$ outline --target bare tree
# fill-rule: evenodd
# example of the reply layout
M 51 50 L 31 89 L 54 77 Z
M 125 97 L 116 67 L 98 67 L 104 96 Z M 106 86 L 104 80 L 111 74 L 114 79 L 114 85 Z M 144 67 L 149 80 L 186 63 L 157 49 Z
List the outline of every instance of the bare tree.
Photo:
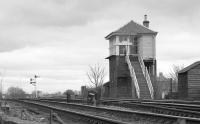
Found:
M 62 94 L 64 95 L 71 94 L 69 95 L 74 95 L 75 94 L 73 90 L 69 89 L 67 90 Z
M 171 70 L 169 74 L 171 76 L 169 77 L 173 79 L 172 80 L 176 83 L 178 83 L 178 72 L 184 68 L 184 65 L 173 65 Z
M 7 97 L 10 98 L 25 98 L 26 97 L 26 93 L 22 88 L 16 87 L 9 87 L 7 91 Z
M 97 91 L 97 88 L 103 85 L 106 74 L 105 69 L 105 67 L 99 64 L 95 64 L 94 66 L 89 66 L 89 71 L 87 72 L 87 76 L 90 82 L 95 88 Z

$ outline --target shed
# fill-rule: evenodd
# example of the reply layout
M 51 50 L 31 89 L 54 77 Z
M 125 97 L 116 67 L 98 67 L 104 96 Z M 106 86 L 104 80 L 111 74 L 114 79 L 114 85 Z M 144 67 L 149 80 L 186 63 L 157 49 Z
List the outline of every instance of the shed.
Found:
M 188 66 L 180 71 L 179 70 L 178 77 L 178 94 L 180 99 L 186 99 L 195 100 L 200 99 L 200 61 L 198 61 Z

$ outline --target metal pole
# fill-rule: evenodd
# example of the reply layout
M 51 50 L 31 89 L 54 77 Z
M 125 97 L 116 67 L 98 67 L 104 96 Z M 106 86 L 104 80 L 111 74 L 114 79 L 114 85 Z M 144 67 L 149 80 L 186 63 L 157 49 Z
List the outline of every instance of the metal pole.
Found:
M 31 83 L 34 87 L 35 93 L 35 98 L 39 97 L 38 96 L 37 89 L 37 80 L 36 79 L 40 76 L 35 75 L 33 79 L 32 77 L 30 80 L 30 85 Z
M 37 84 L 36 79 L 37 77 L 35 75 L 35 96 L 37 99 Z
M 37 80 L 36 79 L 40 77 L 36 75 L 34 76 L 35 80 L 35 94 L 36 98 L 38 98 L 37 87 Z
M 36 82 L 35 85 L 35 96 L 37 99 L 37 91 Z
M 1 72 L 1 97 L 0 95 L 1 99 L 3 99 L 3 76 Z
M 1 79 L 1 99 L 3 99 L 3 85 L 2 82 L 3 84 L 2 80 L 4 79 Z M 2 76 L 1 78 L 3 78 Z

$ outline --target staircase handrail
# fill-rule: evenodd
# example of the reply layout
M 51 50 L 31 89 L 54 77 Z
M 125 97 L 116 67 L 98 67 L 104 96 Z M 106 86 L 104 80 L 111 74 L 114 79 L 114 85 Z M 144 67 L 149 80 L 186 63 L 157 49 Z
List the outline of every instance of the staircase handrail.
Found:
M 149 73 L 146 66 L 145 66 L 143 61 L 141 57 L 139 55 L 138 58 L 140 65 L 142 69 L 142 71 L 147 82 L 148 87 L 150 92 L 151 98 L 154 99 L 154 91 L 152 83 L 150 77 Z
M 140 90 L 138 82 L 136 76 L 134 69 L 131 64 L 130 59 L 128 54 L 126 54 L 126 61 L 128 65 L 131 76 L 132 80 L 134 83 L 136 91 L 137 97 L 140 98 Z
M 154 99 L 154 91 L 153 86 L 151 81 L 150 76 L 148 72 L 147 67 L 145 67 L 145 70 L 147 74 L 146 73 L 146 78 L 149 89 L 151 96 L 152 99 Z

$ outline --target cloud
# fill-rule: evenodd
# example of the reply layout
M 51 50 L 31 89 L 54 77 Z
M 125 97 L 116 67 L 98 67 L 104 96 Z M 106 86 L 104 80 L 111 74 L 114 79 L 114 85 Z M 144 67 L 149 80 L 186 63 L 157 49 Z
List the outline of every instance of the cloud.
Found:
M 12 69 L 18 70 L 29 69 L 37 69 L 35 70 L 42 69 L 76 69 L 74 68 L 82 69 L 81 66 L 90 64 L 88 61 L 89 59 L 93 64 L 96 60 L 102 60 L 106 56 L 106 52 L 103 53 L 105 54 L 100 55 L 103 51 L 100 49 L 89 49 L 78 47 L 68 47 L 68 48 L 60 46 L 61 47 L 58 46 L 54 47 L 27 47 L 23 49 L 12 51 L 13 52 L 0 53 L 1 58 L 0 65 L 1 68 Z M 99 56 L 94 57 L 94 55 L 98 55 L 99 54 Z M 95 60 L 90 60 L 92 58 Z
M 63 84 L 62 90 L 69 88 L 71 84 L 73 84 L 72 89 L 78 90 L 82 84 L 83 85 L 87 84 L 86 73 L 90 64 L 97 63 L 105 63 L 106 60 L 104 59 L 106 55 L 101 55 L 103 50 L 99 49 L 85 49 L 80 46 L 76 49 L 73 47 L 68 47 L 66 50 L 66 46 L 54 46 L 49 47 L 28 47 L 10 52 L 6 52 L 0 53 L 1 60 L 0 62 L 1 74 L 2 72 L 5 78 L 4 81 L 5 88 L 13 85 L 22 87 L 26 86 L 21 85 L 22 82 L 27 83 L 31 77 L 36 74 L 40 76 L 41 84 L 40 82 L 41 90 L 45 90 L 46 84 L 51 83 L 50 87 L 54 87 L 56 88 L 48 91 L 50 92 L 54 92 L 58 89 L 61 84 Z M 29 85 L 29 88 L 24 88 L 28 91 L 32 90 Z M 93 56 L 98 55 L 100 56 Z
M 199 43 L 199 38 L 198 36 L 188 32 L 177 32 L 176 34 L 164 35 L 157 40 L 157 54 L 160 60 L 165 60 L 165 61 L 169 60 L 173 61 L 174 60 L 185 60 L 193 58 L 199 57 L 200 53 L 198 45 Z
M 69 38 L 71 37 L 67 38 L 66 34 L 68 34 L 66 30 L 64 29 L 59 29 L 39 28 L 30 26 L 28 27 L 15 26 L 11 27 L 2 27 L 3 30 L 1 31 L 0 36 L 1 45 L 0 46 L 0 51 L 10 51 L 30 46 L 39 46 L 54 45 L 60 43 L 67 42 L 69 43 L 73 41 L 73 40 Z
M 77 0 L 68 0 L 64 1 L 60 0 L 30 0 L 28 1 L 24 0 L 20 0 L 16 2 L 13 2 L 13 0 L 9 0 L 9 4 L 8 2 L 1 2 L 7 4 L 7 10 L 4 15 L 2 19 L 4 20 L 4 24 L 13 25 L 17 25 L 15 24 L 22 25 L 32 25 L 41 27 L 50 26 L 61 26 L 61 27 L 65 26 L 69 27 L 73 26 L 84 25 L 86 24 L 90 21 L 94 19 L 100 14 L 97 13 L 101 13 L 101 9 L 103 12 L 108 6 L 114 2 L 110 1 L 102 0 L 104 1 L 92 0 L 85 1 Z
M 65 0 L 67 1 L 59 0 L 28 0 L 30 1 L 25 0 L 21 0 L 17 1 L 13 0 L 9 0 L 7 1 L 0 1 L 0 21 L 1 19 L 0 26 L 1 24 L 0 39 L 1 42 L 0 49 L 1 52 L 7 51 L 11 51 L 16 49 L 20 49 L 29 46 L 40 46 L 53 45 L 65 42 L 68 42 L 68 44 L 73 41 L 74 37 L 71 32 L 72 28 L 78 28 L 75 30 L 79 30 L 80 27 L 84 28 L 88 24 L 93 22 L 101 17 L 101 13 L 104 13 L 109 6 L 109 5 L 115 3 L 112 1 L 107 2 L 106 0 L 101 1 L 95 0 L 84 1 L 74 0 Z
M 151 0 L 145 1 L 147 0 L 143 0 L 139 1 L 133 1 L 133 3 L 135 2 L 143 8 L 145 8 L 153 13 L 162 15 L 166 17 L 167 16 L 171 18 L 174 17 L 172 18 L 187 16 L 185 17 L 192 16 L 196 15 L 197 10 L 199 10 L 199 7 L 200 1 L 196 0 L 191 1 L 183 0 L 175 0 L 177 1 L 171 0 L 161 0 L 163 1 L 155 0 Z

